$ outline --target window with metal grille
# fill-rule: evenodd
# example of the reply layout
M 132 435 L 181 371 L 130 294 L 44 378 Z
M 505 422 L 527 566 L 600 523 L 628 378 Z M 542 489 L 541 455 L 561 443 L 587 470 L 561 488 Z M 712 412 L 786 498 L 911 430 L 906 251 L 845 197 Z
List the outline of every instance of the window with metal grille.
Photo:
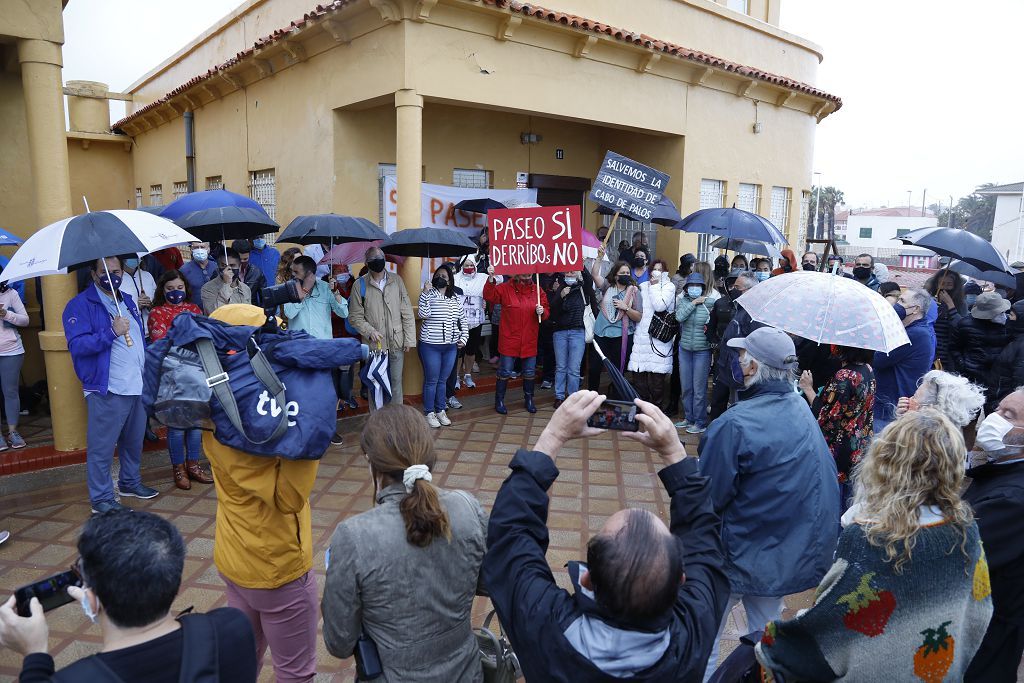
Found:
M 465 169 L 453 168 L 452 185 L 456 187 L 469 188 L 489 189 L 493 188 L 493 171 L 477 169 Z
M 249 185 L 250 197 L 256 201 L 266 212 L 271 219 L 276 219 L 276 199 L 275 168 L 250 171 L 250 181 Z M 276 233 L 269 233 L 265 235 L 268 244 L 274 244 Z
M 385 224 L 385 206 L 384 185 L 386 177 L 394 177 L 398 174 L 396 164 L 390 163 L 378 163 L 378 176 L 377 174 L 379 205 L 378 210 L 379 220 L 379 224 L 383 230 Z
M 799 224 L 797 230 L 797 245 L 803 248 L 807 235 L 807 223 L 809 216 L 811 192 L 804 190 L 801 197 L 800 213 Z
M 206 177 L 205 182 L 206 190 L 221 190 L 225 188 L 223 183 L 222 176 L 217 175 L 215 176 L 210 176 Z
M 700 188 L 699 209 L 719 208 L 724 206 L 726 185 L 724 181 L 712 179 L 702 179 Z M 698 234 L 698 250 L 697 257 L 699 261 L 711 261 L 711 251 L 710 244 L 712 236 L 707 234 Z
M 773 186 L 771 190 L 770 209 L 769 220 L 784 234 L 788 234 L 788 224 L 791 200 L 791 190 L 787 187 Z
M 181 181 L 173 183 L 173 196 L 175 200 L 188 193 L 187 185 L 187 181 Z
M 740 183 L 738 189 L 737 200 L 736 207 L 754 214 L 759 213 L 760 207 L 760 185 L 745 183 Z
M 619 244 L 624 241 L 632 248 L 633 238 L 637 232 L 642 234 L 649 249 L 651 260 L 655 255 L 658 232 L 655 224 L 632 220 L 620 216 L 616 225 L 612 231 L 608 241 L 608 258 L 612 261 L 618 260 L 619 250 Z M 607 226 L 611 221 L 611 216 L 603 216 L 602 223 Z
M 163 195 L 162 184 L 153 184 L 150 186 L 149 197 L 149 203 L 151 206 L 155 206 L 163 204 Z
M 143 195 L 141 187 L 135 187 L 135 198 L 136 208 L 141 208 L 143 205 Z

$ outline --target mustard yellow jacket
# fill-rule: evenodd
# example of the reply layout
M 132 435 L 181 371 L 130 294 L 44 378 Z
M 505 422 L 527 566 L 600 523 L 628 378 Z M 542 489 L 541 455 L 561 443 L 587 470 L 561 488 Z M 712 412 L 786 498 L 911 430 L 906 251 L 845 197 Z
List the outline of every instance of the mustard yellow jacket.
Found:
M 218 503 L 216 515 L 214 561 L 220 573 L 240 587 L 261 589 L 277 588 L 302 576 L 312 568 L 311 515 L 309 500 L 318 470 L 318 460 L 297 461 L 253 455 L 221 445 L 210 432 L 203 432 L 203 445 L 214 475 Z M 262 309 L 244 304 L 222 306 L 210 317 L 233 324 L 259 326 L 267 319 Z

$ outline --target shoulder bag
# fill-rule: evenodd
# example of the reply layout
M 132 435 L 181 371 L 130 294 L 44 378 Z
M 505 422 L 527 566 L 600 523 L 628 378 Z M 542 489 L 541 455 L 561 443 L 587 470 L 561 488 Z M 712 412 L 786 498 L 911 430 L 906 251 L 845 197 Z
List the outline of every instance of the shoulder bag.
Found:
M 588 344 L 592 343 L 594 338 L 594 330 L 596 321 L 593 309 L 588 300 L 581 287 L 580 294 L 584 302 L 583 315 L 583 321 L 585 336 L 585 343 Z
M 474 630 L 480 653 L 484 679 L 485 683 L 513 683 L 522 676 L 518 659 L 512 649 L 507 637 L 502 633 L 496 634 L 490 630 L 490 624 L 495 615 L 493 608 L 485 619 L 483 626 Z

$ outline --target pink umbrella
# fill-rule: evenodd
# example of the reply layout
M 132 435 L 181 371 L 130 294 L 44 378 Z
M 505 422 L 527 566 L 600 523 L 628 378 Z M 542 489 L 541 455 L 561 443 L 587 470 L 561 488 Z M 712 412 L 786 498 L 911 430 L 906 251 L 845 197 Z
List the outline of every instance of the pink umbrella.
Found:
M 350 265 L 364 262 L 366 250 L 372 247 L 380 247 L 384 240 L 352 242 L 334 246 L 319 262 L 320 265 Z M 406 261 L 404 257 L 385 254 L 385 260 L 400 265 Z
M 582 253 L 584 258 L 596 259 L 598 254 L 598 250 L 602 245 L 601 240 L 591 232 L 584 230 L 582 233 Z

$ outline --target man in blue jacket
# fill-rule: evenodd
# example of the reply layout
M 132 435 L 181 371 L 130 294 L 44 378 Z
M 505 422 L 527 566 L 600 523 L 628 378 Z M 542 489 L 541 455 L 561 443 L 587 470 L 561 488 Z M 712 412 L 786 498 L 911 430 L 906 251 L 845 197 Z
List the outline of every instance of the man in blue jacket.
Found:
M 839 528 L 839 493 L 836 464 L 817 422 L 801 395 L 794 392 L 794 370 L 798 361 L 793 341 L 784 331 L 762 326 L 743 338 L 734 338 L 727 343 L 739 352 L 738 360 L 745 388 L 738 393 L 738 402 L 711 425 L 703 440 L 699 472 L 709 479 L 714 511 L 721 516 L 725 559 L 723 566 L 732 588 L 726 614 L 741 600 L 747 615 L 747 632 L 754 632 L 781 616 L 784 597 L 817 586 L 832 564 Z M 717 637 L 704 680 L 708 679 L 718 663 L 718 641 Z M 718 636 L 728 620 L 723 617 Z
M 512 472 L 501 487 L 491 513 L 482 576 L 500 620 L 521 663 L 526 680 L 583 683 L 590 681 L 699 681 L 730 589 L 721 568 L 722 558 L 719 520 L 711 508 L 708 480 L 698 474 L 696 461 L 686 454 L 671 420 L 652 404 L 636 399 L 641 432 L 623 434 L 658 452 L 666 466 L 658 473 L 670 497 L 670 528 L 648 510 L 626 509 L 613 514 L 588 544 L 587 563 L 568 563 L 574 594 L 559 587 L 547 562 L 549 489 L 559 474 L 554 461 L 566 440 L 600 434 L 585 423 L 606 398 L 593 391 L 580 391 L 568 397 L 553 416 L 532 451 L 520 450 L 509 464 Z
M 121 495 L 148 499 L 159 495 L 157 491 L 142 484 L 139 469 L 143 438 L 146 427 L 146 416 L 141 399 L 145 358 L 145 342 L 142 320 L 134 300 L 119 291 L 122 278 L 122 264 L 119 257 L 110 257 L 96 261 L 89 266 L 92 284 L 68 303 L 63 314 L 63 325 L 73 365 L 85 391 L 88 414 L 87 450 L 87 480 L 93 514 L 122 508 L 115 497 L 111 479 L 111 467 L 115 445 L 118 450 L 120 470 L 118 487 Z
M 890 353 L 876 352 L 872 364 L 876 379 L 876 394 L 874 406 L 874 433 L 879 434 L 895 417 L 895 411 L 899 398 L 912 396 L 916 392 L 920 379 L 932 368 L 935 355 L 936 343 L 934 324 L 938 316 L 938 308 L 931 296 L 924 289 L 912 289 L 903 292 L 894 307 L 906 330 L 910 343 L 896 348 Z

